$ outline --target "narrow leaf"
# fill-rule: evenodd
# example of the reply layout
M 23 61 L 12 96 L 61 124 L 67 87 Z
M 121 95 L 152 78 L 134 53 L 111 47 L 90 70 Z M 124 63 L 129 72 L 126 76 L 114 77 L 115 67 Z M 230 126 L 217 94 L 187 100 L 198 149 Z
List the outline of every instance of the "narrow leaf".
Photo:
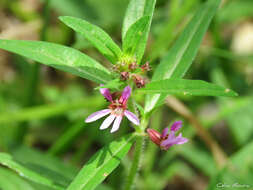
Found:
M 212 19 L 220 4 L 220 0 L 209 0 L 197 11 L 176 42 L 158 66 L 153 76 L 152 81 L 154 81 L 171 78 L 182 78 L 186 72 L 189 68 L 196 55 L 205 33 Z M 159 95 L 160 94 L 156 94 L 151 96 L 147 96 L 145 110 L 147 112 L 151 111 L 156 105 L 164 99 L 164 97 Z
M 140 91 L 143 91 L 149 93 L 156 93 L 168 95 L 168 94 L 181 95 L 185 95 L 206 96 L 226 96 L 230 97 L 233 96 L 237 96 L 237 94 L 231 90 L 222 87 L 214 84 L 199 80 L 173 79 L 175 78 L 171 79 L 168 79 L 152 82 L 148 84 L 145 88 L 140 89 Z
M 11 171 L 10 170 L 6 168 L 0 167 L 0 189 L 7 190 L 37 190 L 31 186 L 27 181 L 18 176 L 15 172 Z
M 103 148 L 99 151 L 87 162 L 73 181 L 67 189 L 68 190 L 92 190 L 99 184 L 116 168 L 127 153 L 131 147 L 134 139 L 134 135 L 127 135 L 117 140 L 112 142 L 108 145 Z
M 123 52 L 126 54 L 134 55 L 134 54 L 136 51 L 144 34 L 144 31 L 147 30 L 148 26 L 148 25 L 150 18 L 149 16 L 144 16 L 139 19 L 132 25 L 131 26 L 127 32 L 124 39 L 123 40 Z
M 82 53 L 75 49 L 60 45 L 46 42 L 36 41 L 11 40 L 0 40 L 0 48 L 26 57 L 49 66 L 68 72 L 73 74 L 93 81 L 99 83 L 105 83 L 109 82 L 112 78 L 111 73 L 107 69 L 91 58 Z
M 98 27 L 94 25 L 93 25 L 86 21 L 78 18 L 67 16 L 63 16 L 58 18 L 68 26 L 77 32 L 81 34 L 94 46 L 110 61 L 115 64 L 121 54 L 121 50 L 118 46 L 105 31 Z
M 123 40 L 126 34 L 126 33 L 132 24 L 134 24 L 137 20 L 143 16 L 144 12 L 144 11 L 146 0 L 130 0 L 129 4 L 127 8 L 123 23 L 122 32 L 122 38 Z
M 34 182 L 45 185 L 52 188 L 53 189 L 59 190 L 63 190 L 64 189 L 62 186 L 55 184 L 55 182 L 50 178 L 45 177 L 40 175 L 40 174 L 35 172 L 13 160 L 12 156 L 6 153 L 0 153 L 0 164 L 1 164 L 17 172 L 20 176 L 28 179 Z
M 139 42 L 138 48 L 137 48 L 135 53 L 136 55 L 137 61 L 139 64 L 141 60 L 145 51 L 145 49 L 152 20 L 153 14 L 155 8 L 156 0 L 131 0 L 128 6 L 124 20 L 123 25 L 122 32 L 122 36 L 123 42 L 126 37 L 127 34 L 130 29 L 141 17 L 148 16 L 147 26 L 144 28 L 146 29 L 141 32 L 142 33 L 142 37 Z

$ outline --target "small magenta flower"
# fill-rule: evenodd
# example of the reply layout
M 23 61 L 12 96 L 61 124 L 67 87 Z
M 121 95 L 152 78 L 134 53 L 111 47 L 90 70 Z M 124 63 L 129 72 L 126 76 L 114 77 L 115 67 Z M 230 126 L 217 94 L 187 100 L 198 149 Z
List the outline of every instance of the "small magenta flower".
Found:
M 163 150 L 168 150 L 172 145 L 179 144 L 183 144 L 189 141 L 187 140 L 189 139 L 182 137 L 182 133 L 181 133 L 177 136 L 175 136 L 175 134 L 182 126 L 182 121 L 177 121 L 173 123 L 170 129 L 170 133 L 168 133 L 169 129 L 170 128 L 165 128 L 161 134 L 155 130 L 153 129 L 147 129 L 148 134 L 151 140 L 156 144 Z
M 126 116 L 130 121 L 136 125 L 140 124 L 139 120 L 137 116 L 131 112 L 127 110 L 127 102 L 131 94 L 131 88 L 130 86 L 126 86 L 123 91 L 121 96 L 118 98 L 114 99 L 113 96 L 107 88 L 102 88 L 100 89 L 100 93 L 111 103 L 108 107 L 108 109 L 104 109 L 96 112 L 92 114 L 86 118 L 85 122 L 88 123 L 95 121 L 109 114 L 110 114 L 103 122 L 100 128 L 102 130 L 108 128 L 113 122 L 113 126 L 110 132 L 112 133 L 118 130 L 123 117 L 124 116 Z

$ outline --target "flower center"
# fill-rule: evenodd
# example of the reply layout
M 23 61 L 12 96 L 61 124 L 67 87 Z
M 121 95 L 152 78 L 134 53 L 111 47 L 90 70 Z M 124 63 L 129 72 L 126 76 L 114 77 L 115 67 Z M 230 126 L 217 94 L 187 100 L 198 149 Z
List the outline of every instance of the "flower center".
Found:
M 168 133 L 165 137 L 161 138 L 162 141 L 168 139 L 168 135 L 169 137 Z
M 114 114 L 118 116 L 122 116 L 127 107 L 125 103 L 122 103 L 117 99 L 115 100 L 109 105 L 109 109 L 113 110 L 112 111 L 112 114 Z
M 122 108 L 117 108 L 113 110 L 112 113 L 117 116 L 122 116 L 124 111 Z

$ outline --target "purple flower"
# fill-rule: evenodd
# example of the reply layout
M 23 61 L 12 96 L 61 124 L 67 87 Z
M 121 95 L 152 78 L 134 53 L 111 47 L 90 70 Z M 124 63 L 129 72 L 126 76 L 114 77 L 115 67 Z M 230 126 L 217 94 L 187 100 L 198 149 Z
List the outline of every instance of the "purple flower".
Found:
M 175 134 L 182 126 L 182 121 L 177 121 L 173 123 L 170 129 L 170 133 L 167 132 L 169 132 L 169 128 L 165 128 L 162 132 L 162 134 L 153 129 L 147 129 L 148 134 L 151 140 L 156 144 L 163 150 L 168 150 L 172 145 L 179 144 L 183 144 L 189 141 L 187 140 L 189 139 L 182 137 L 182 133 L 180 133 L 177 137 Z
M 131 88 L 130 86 L 126 86 L 123 91 L 120 97 L 115 99 L 113 98 L 113 94 L 110 93 L 109 89 L 105 88 L 101 88 L 100 91 L 103 96 L 111 103 L 108 107 L 108 109 L 104 109 L 96 112 L 92 114 L 86 118 L 85 122 L 88 123 L 95 121 L 109 114 L 110 114 L 103 122 L 100 128 L 102 130 L 108 128 L 113 122 L 113 124 L 112 128 L 110 132 L 112 133 L 118 130 L 123 117 L 124 116 L 126 116 L 130 121 L 136 125 L 140 124 L 139 120 L 137 116 L 131 112 L 127 110 L 127 102 L 131 94 Z

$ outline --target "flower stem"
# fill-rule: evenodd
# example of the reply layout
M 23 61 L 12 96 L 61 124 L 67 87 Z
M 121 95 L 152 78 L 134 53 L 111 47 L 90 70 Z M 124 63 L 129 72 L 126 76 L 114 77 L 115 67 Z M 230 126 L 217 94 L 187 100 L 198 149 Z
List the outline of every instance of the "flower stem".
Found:
M 127 179 L 124 190 L 131 190 L 133 186 L 135 179 L 137 175 L 138 170 L 140 166 L 141 160 L 142 150 L 144 142 L 144 136 L 137 136 L 135 148 L 134 158 L 133 159 L 129 174 L 127 178 Z

